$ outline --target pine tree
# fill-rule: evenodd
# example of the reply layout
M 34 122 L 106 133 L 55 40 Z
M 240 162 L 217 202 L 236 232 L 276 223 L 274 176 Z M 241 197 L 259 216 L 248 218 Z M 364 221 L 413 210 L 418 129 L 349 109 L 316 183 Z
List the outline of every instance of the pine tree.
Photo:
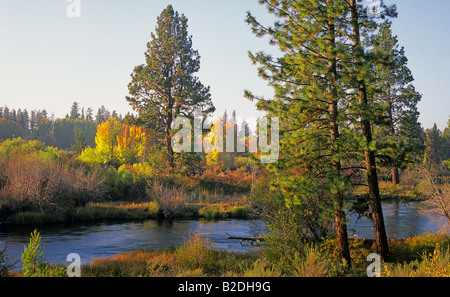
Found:
M 345 95 L 341 76 L 345 76 L 338 65 L 346 58 L 340 54 L 346 50 L 345 37 L 342 33 L 348 9 L 340 1 L 326 0 L 310 0 L 306 1 L 259 1 L 266 4 L 269 12 L 278 17 L 273 27 L 264 27 L 250 13 L 247 18 L 247 22 L 252 25 L 253 32 L 258 36 L 269 35 L 272 44 L 277 44 L 284 55 L 277 60 L 261 52 L 250 56 L 254 64 L 260 64 L 259 73 L 275 90 L 275 100 L 263 100 L 246 91 L 246 95 L 250 100 L 258 99 L 257 109 L 268 111 L 269 115 L 281 118 L 280 129 L 280 149 L 282 157 L 277 163 L 267 167 L 275 176 L 274 184 L 283 194 L 288 205 L 308 211 L 308 198 L 323 190 L 330 193 L 330 199 L 322 198 L 322 220 L 334 221 L 337 238 L 337 247 L 340 257 L 346 260 L 347 264 L 351 265 L 344 205 L 344 194 L 350 185 L 343 173 L 343 166 L 349 155 L 345 150 L 352 132 L 348 130 L 341 134 L 340 127 L 346 123 L 346 115 L 341 109 Z
M 93 121 L 93 112 L 92 108 L 87 108 L 85 118 L 87 119 L 85 120 L 92 121 Z
M 379 155 L 383 157 L 381 160 L 384 166 L 392 166 L 392 181 L 394 185 L 400 183 L 399 168 L 405 168 L 408 163 L 412 159 L 411 155 L 418 152 L 421 146 L 420 139 L 422 137 L 417 137 L 421 130 L 420 123 L 418 123 L 419 113 L 416 105 L 420 102 L 422 96 L 417 92 L 412 84 L 414 80 L 410 70 L 407 66 L 407 60 L 404 48 L 399 46 L 397 37 L 392 35 L 391 22 L 386 20 L 381 26 L 377 34 L 372 39 L 372 52 L 380 57 L 381 61 L 375 65 L 374 71 L 377 77 L 377 87 L 374 96 L 385 108 L 386 122 L 378 126 L 374 138 L 383 143 L 383 147 L 379 151 Z
M 384 261 L 389 261 L 390 257 L 389 250 L 379 189 L 377 167 L 375 151 L 376 147 L 373 136 L 372 129 L 374 122 L 378 120 L 379 114 L 379 106 L 369 100 L 370 85 L 368 83 L 376 80 L 370 70 L 375 62 L 371 58 L 367 53 L 364 43 L 363 37 L 366 37 L 378 27 L 373 16 L 369 16 L 367 9 L 357 3 L 357 0 L 350 0 L 348 4 L 350 9 L 350 20 L 351 32 L 349 35 L 352 45 L 352 57 L 353 65 L 349 70 L 352 74 L 350 84 L 356 88 L 355 97 L 357 104 L 353 107 L 359 120 L 360 128 L 364 140 L 361 146 L 363 153 L 369 192 L 369 204 L 370 204 L 375 235 L 375 241 L 378 254 L 382 257 Z M 389 8 L 385 7 L 385 16 L 396 16 L 395 7 Z
M 80 118 L 80 114 L 79 112 L 80 108 L 78 103 L 77 102 L 73 102 L 70 113 L 70 119 L 78 119 Z
M 31 238 L 28 247 L 24 247 L 24 251 L 22 254 L 21 258 L 23 266 L 22 270 L 24 274 L 24 276 L 29 277 L 35 277 L 33 276 L 41 277 L 46 275 L 48 271 L 48 266 L 45 262 L 43 251 L 43 247 L 40 242 L 41 239 L 39 234 L 36 229 L 31 235 Z
M 206 117 L 215 110 L 210 97 L 210 88 L 204 86 L 194 74 L 198 72 L 200 67 L 200 56 L 192 47 L 192 36 L 188 35 L 187 18 L 183 15 L 179 15 L 170 4 L 161 14 L 157 21 L 156 32 L 151 34 L 151 40 L 147 46 L 148 50 L 145 54 L 147 64 L 136 66 L 131 76 L 132 80 L 128 87 L 130 95 L 126 99 L 139 114 L 141 122 L 153 127 L 158 126 L 164 131 L 165 145 L 171 169 L 174 168 L 173 150 L 171 146 L 171 125 L 175 117 L 180 116 L 193 117 L 193 109 L 201 109 Z
M 445 147 L 446 142 L 442 132 L 438 128 L 436 122 L 431 129 L 426 129 L 425 153 L 424 163 L 429 166 L 439 166 L 444 161 L 445 161 L 444 157 L 446 148 Z
M 76 129 L 75 131 L 75 135 L 76 135 L 75 139 L 75 143 L 72 147 L 72 150 L 76 152 L 79 156 L 81 154 L 86 147 L 85 140 L 82 132 L 77 133 Z

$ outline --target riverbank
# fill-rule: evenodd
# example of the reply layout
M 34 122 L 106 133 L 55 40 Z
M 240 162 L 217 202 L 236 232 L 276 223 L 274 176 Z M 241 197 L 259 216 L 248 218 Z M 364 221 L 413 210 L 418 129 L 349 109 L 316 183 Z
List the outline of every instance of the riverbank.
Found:
M 198 197 L 185 201 L 177 201 L 171 205 L 173 209 L 167 210 L 167 205 L 162 205 L 158 201 L 144 202 L 131 202 L 127 201 L 111 202 L 88 203 L 83 207 L 58 207 L 44 209 L 43 211 L 30 211 L 14 213 L 2 221 L 0 223 L 5 225 L 37 225 L 63 223 L 89 222 L 109 220 L 183 219 L 195 219 L 199 218 L 216 219 L 224 219 L 229 218 L 246 219 L 259 217 L 252 207 L 249 199 L 245 196 L 225 198 L 221 196 L 220 199 L 208 199 L 212 202 L 199 202 Z M 420 194 L 416 186 L 410 185 L 394 185 L 384 182 L 380 182 L 380 188 L 381 196 L 384 201 L 406 202 L 416 202 L 420 200 Z M 367 190 L 363 186 L 355 189 L 352 193 L 348 195 L 347 199 L 352 202 L 352 211 L 364 212 L 364 199 Z M 363 205 L 355 203 L 355 201 L 363 204 Z
M 346 268 L 338 259 L 335 240 L 330 239 L 320 243 L 305 245 L 302 252 L 292 259 L 280 259 L 276 262 L 271 261 L 260 252 L 236 253 L 214 250 L 214 245 L 206 238 L 196 235 L 186 240 L 183 246 L 170 251 L 150 251 L 142 250 L 118 255 L 113 257 L 97 259 L 86 265 L 82 266 L 83 276 L 88 277 L 135 277 L 139 276 L 154 277 L 209 277 L 213 276 L 226 277 L 367 277 L 367 264 L 366 259 L 367 255 L 376 251 L 373 242 L 354 237 L 350 239 L 351 254 L 353 265 L 351 269 Z M 440 233 L 428 233 L 403 240 L 390 240 L 389 244 L 391 252 L 392 262 L 381 264 L 381 277 L 450 277 L 450 239 L 447 235 Z
M 207 203 L 185 203 L 175 211 L 171 213 L 169 217 L 165 214 L 157 202 L 143 202 L 139 203 L 129 202 L 119 202 L 89 203 L 83 207 L 47 209 L 43 211 L 33 211 L 17 213 L 10 216 L 2 223 L 5 225 L 32 225 L 37 226 L 46 224 L 65 223 L 90 222 L 109 220 L 129 220 L 166 219 L 195 219 L 199 218 L 216 219 L 235 218 L 244 219 L 252 217 L 251 205 L 239 201 L 233 202 Z
M 367 277 L 367 255 L 374 253 L 375 249 L 373 242 L 355 237 L 349 239 L 352 262 L 352 267 L 348 268 L 339 260 L 334 239 L 328 239 L 323 242 L 304 244 L 295 255 L 274 260 L 267 256 L 267 251 L 262 250 L 239 253 L 216 249 L 214 244 L 210 239 L 199 234 L 194 234 L 186 238 L 181 246 L 163 249 L 142 249 L 130 252 L 126 252 L 104 258 L 97 258 L 81 266 L 81 277 Z M 441 233 L 428 233 L 402 240 L 390 239 L 391 262 L 380 264 L 380 277 L 450 277 L 450 237 Z M 45 276 L 66 277 L 67 265 L 45 265 Z M 22 272 L 9 272 L 5 276 L 22 277 Z

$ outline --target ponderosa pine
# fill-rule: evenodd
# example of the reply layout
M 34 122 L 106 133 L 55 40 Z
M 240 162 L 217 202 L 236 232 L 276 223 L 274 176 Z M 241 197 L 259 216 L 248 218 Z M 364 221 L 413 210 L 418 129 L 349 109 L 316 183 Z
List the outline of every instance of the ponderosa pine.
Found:
M 258 99 L 257 108 L 266 111 L 272 116 L 280 117 L 280 145 L 281 159 L 268 167 L 274 177 L 273 185 L 282 192 L 287 205 L 308 211 L 308 198 L 323 190 L 331 194 L 321 198 L 321 220 L 330 220 L 334 222 L 337 239 L 339 256 L 346 261 L 347 265 L 351 266 L 344 202 L 344 194 L 350 185 L 343 172 L 342 164 L 349 156 L 345 149 L 348 136 L 340 134 L 340 128 L 346 121 L 346 116 L 341 109 L 345 92 L 340 81 L 341 72 L 339 64 L 344 58 L 341 54 L 345 49 L 342 33 L 346 11 L 344 4 L 339 1 L 329 0 L 310 0 L 306 1 L 259 1 L 267 6 L 269 12 L 275 15 L 278 19 L 272 27 L 263 27 L 249 12 L 247 20 L 256 36 L 269 36 L 272 44 L 277 44 L 283 55 L 277 59 L 261 52 L 249 55 L 253 62 L 260 65 L 259 73 L 262 78 L 268 81 L 275 91 L 273 100 L 260 99 L 247 91 L 246 95 L 250 100 Z
M 131 75 L 132 80 L 128 87 L 130 95 L 126 99 L 139 114 L 139 121 L 155 128 L 163 130 L 165 141 L 165 146 L 168 156 L 170 168 L 174 169 L 174 162 L 172 144 L 171 126 L 174 119 L 178 116 L 193 117 L 194 109 L 201 109 L 205 117 L 216 110 L 212 104 L 209 86 L 205 87 L 195 75 L 200 70 L 200 54 L 192 48 L 192 36 L 188 35 L 188 19 L 183 15 L 179 15 L 170 4 L 161 14 L 157 21 L 156 32 L 151 34 L 151 40 L 147 46 L 148 50 L 145 54 L 146 64 L 137 66 Z

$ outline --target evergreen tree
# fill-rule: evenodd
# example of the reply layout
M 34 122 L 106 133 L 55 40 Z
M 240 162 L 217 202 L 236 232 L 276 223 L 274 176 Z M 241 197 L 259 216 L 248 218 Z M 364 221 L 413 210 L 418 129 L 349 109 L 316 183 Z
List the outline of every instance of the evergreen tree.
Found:
M 80 108 L 78 103 L 77 102 L 73 102 L 70 113 L 70 119 L 79 119 L 80 115 L 79 110 L 80 112 Z
M 6 105 L 3 109 L 3 118 L 5 118 L 7 120 L 11 120 L 10 114 L 10 110 Z
M 425 153 L 424 163 L 429 166 L 436 166 L 441 165 L 442 162 L 445 161 L 444 157 L 446 149 L 445 144 L 446 142 L 442 132 L 440 131 L 435 123 L 431 129 L 426 129 Z
M 24 126 L 23 127 L 26 133 L 28 133 L 30 129 L 29 124 L 29 117 L 27 109 L 24 109 L 23 114 L 23 122 Z
M 106 109 L 104 105 L 102 105 L 98 110 L 95 121 L 98 125 L 105 121 L 109 120 L 110 116 L 110 114 L 108 110 Z
M 76 129 L 75 131 L 76 136 L 75 139 L 75 143 L 72 147 L 72 151 L 76 152 L 79 156 L 81 154 L 86 147 L 85 141 L 82 132 L 77 133 Z
M 267 167 L 275 175 L 274 184 L 282 193 L 287 204 L 308 213 L 308 198 L 325 189 L 331 194 L 329 200 L 322 196 L 322 210 L 320 221 L 334 221 L 337 238 L 339 255 L 351 266 L 344 203 L 344 193 L 350 185 L 343 173 L 343 164 L 349 155 L 346 151 L 349 135 L 344 135 L 339 128 L 346 122 L 345 113 L 339 111 L 345 91 L 339 77 L 345 75 L 337 65 L 347 58 L 339 54 L 346 51 L 345 37 L 342 33 L 348 9 L 341 1 L 310 0 L 308 1 L 260 1 L 267 5 L 268 11 L 278 17 L 273 27 L 264 27 L 250 13 L 247 18 L 247 22 L 252 25 L 253 32 L 258 36 L 269 35 L 272 44 L 277 44 L 283 53 L 283 57 L 276 59 L 263 53 L 249 54 L 255 64 L 260 64 L 259 73 L 275 90 L 275 100 L 263 100 L 246 91 L 246 96 L 251 100 L 258 99 L 257 108 L 268 112 L 270 116 L 280 117 L 280 150 L 282 158 L 276 163 Z M 315 233 L 316 229 L 309 232 Z
M 376 156 L 376 142 L 374 139 L 372 130 L 374 123 L 381 121 L 379 111 L 383 109 L 378 103 L 369 100 L 369 94 L 372 88 L 370 84 L 377 80 L 375 76 L 370 70 L 377 61 L 368 52 L 365 44 L 369 43 L 368 37 L 379 27 L 373 15 L 367 11 L 368 8 L 357 3 L 357 0 L 350 0 L 348 3 L 350 10 L 350 26 L 351 30 L 348 36 L 352 44 L 351 53 L 351 60 L 353 63 L 349 64 L 348 70 L 351 74 L 349 84 L 355 88 L 354 95 L 357 102 L 351 102 L 350 109 L 355 110 L 356 121 L 360 126 L 360 130 L 364 139 L 361 143 L 361 150 L 363 154 L 364 165 L 367 177 L 367 183 L 369 191 L 369 204 L 371 208 L 372 220 L 374 228 L 377 251 L 384 261 L 389 261 L 389 250 L 379 189 Z M 388 16 L 392 17 L 396 16 L 396 10 L 395 6 L 389 7 L 383 5 L 384 11 L 382 17 Z
M 378 125 L 374 138 L 381 141 L 384 146 L 379 151 L 382 158 L 382 164 L 386 166 L 392 166 L 392 181 L 394 185 L 400 183 L 399 168 L 405 168 L 408 163 L 418 151 L 421 147 L 420 140 L 417 135 L 421 130 L 419 122 L 418 124 L 419 113 L 417 109 L 417 105 L 420 101 L 422 96 L 417 92 L 412 84 L 414 80 L 410 70 L 407 66 L 407 61 L 404 48 L 399 46 L 397 37 L 392 35 L 391 24 L 389 21 L 385 21 L 380 28 L 378 34 L 374 36 L 371 43 L 373 52 L 381 58 L 381 62 L 376 64 L 374 69 L 376 74 L 377 86 L 375 96 L 375 100 L 379 100 L 384 108 L 386 120 L 384 124 Z
M 161 14 L 157 21 L 156 32 L 151 34 L 151 40 L 147 46 L 148 50 L 145 54 L 146 64 L 137 66 L 131 75 L 132 80 L 128 87 L 130 95 L 127 100 L 139 115 L 142 122 L 150 126 L 157 126 L 164 131 L 165 145 L 169 160 L 170 168 L 174 168 L 173 150 L 171 146 L 171 127 L 173 119 L 178 116 L 193 117 L 193 109 L 201 109 L 206 116 L 215 110 L 211 101 L 209 87 L 205 87 L 194 74 L 200 70 L 200 57 L 197 51 L 192 49 L 192 36 L 188 35 L 187 18 L 183 15 L 179 15 L 170 4 Z
M 31 234 L 31 238 L 28 246 L 24 247 L 24 251 L 22 254 L 21 258 L 23 266 L 22 269 L 24 276 L 29 277 L 36 277 L 34 276 L 41 277 L 45 276 L 48 272 L 48 266 L 45 262 L 43 250 L 43 245 L 41 245 L 40 240 L 41 240 L 40 235 L 35 229 Z
M 93 121 L 93 112 L 92 108 L 87 108 L 85 118 L 87 119 L 85 120 L 92 121 Z
M 35 131 L 35 130 L 37 127 L 39 122 L 38 121 L 37 115 L 35 110 L 33 110 L 31 111 L 30 120 L 30 130 L 31 132 Z

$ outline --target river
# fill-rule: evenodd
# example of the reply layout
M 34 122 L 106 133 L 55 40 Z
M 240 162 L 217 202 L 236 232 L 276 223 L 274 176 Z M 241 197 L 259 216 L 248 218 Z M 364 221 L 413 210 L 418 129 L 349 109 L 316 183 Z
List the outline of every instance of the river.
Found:
M 46 263 L 65 263 L 67 255 L 71 253 L 76 253 L 80 255 L 82 264 L 87 263 L 95 258 L 112 256 L 124 252 L 145 248 L 163 248 L 182 245 L 185 237 L 189 234 L 197 232 L 208 237 L 214 241 L 216 248 L 238 252 L 256 248 L 249 245 L 241 246 L 237 240 L 228 240 L 227 232 L 233 236 L 257 236 L 264 232 L 265 226 L 264 222 L 260 220 L 244 220 L 231 219 L 218 221 L 204 220 L 178 220 L 171 222 L 159 222 L 154 220 L 131 222 L 108 222 L 84 224 L 70 224 L 48 225 L 39 227 Z M 383 208 L 385 221 L 388 237 L 405 238 L 420 234 L 428 230 L 434 232 L 438 230 L 428 219 L 416 215 L 414 205 L 384 203 Z M 0 246 L 6 245 L 9 259 L 20 262 L 20 257 L 25 245 L 29 244 L 30 234 L 35 228 L 20 226 L 10 227 L 2 226 L 0 230 Z M 349 232 L 362 238 L 373 239 L 373 228 L 370 220 L 365 218 L 356 222 L 355 216 L 350 216 Z

